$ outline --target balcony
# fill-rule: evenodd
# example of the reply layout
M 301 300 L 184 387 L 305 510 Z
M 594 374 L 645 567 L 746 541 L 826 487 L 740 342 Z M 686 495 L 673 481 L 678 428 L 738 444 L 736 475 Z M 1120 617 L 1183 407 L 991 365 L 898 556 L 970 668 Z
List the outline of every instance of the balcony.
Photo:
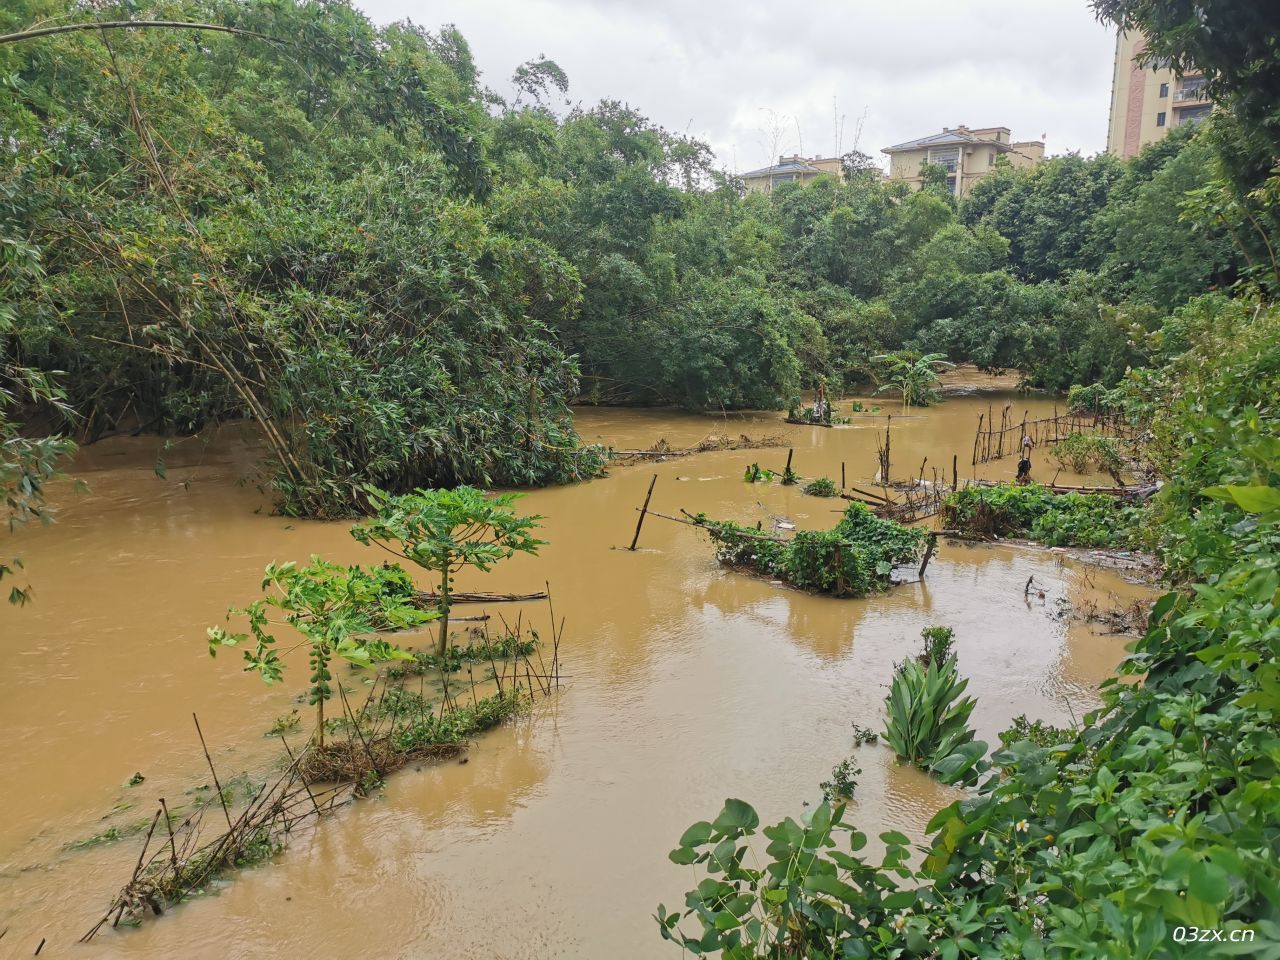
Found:
M 1205 84 L 1201 83 L 1184 87 L 1174 92 L 1173 101 L 1177 103 L 1191 101 L 1203 101 L 1208 99 L 1208 97 Z

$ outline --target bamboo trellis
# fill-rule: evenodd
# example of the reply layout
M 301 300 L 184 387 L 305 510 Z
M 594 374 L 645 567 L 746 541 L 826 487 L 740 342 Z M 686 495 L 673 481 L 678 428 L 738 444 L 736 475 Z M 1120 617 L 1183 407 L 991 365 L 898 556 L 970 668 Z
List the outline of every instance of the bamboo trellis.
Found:
M 1012 413 L 1012 404 L 1006 404 L 1000 411 L 999 426 L 996 425 L 993 408 L 980 415 L 973 446 L 972 466 L 1017 454 L 1021 451 L 1024 436 L 1036 447 L 1059 442 L 1076 433 L 1095 433 L 1121 440 L 1133 440 L 1141 430 L 1118 415 L 1109 413 L 1084 413 L 1072 412 L 1060 413 L 1056 407 L 1052 416 L 1032 419 L 1026 410 L 1019 422 Z

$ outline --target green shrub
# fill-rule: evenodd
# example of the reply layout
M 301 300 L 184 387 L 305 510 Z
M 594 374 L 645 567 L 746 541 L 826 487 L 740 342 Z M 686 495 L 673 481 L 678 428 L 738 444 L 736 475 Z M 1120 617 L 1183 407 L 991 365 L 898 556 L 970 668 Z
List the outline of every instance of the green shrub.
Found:
M 1051 455 L 1062 467 L 1070 469 L 1076 473 L 1087 473 L 1092 466 L 1117 478 L 1125 465 L 1117 443 L 1113 438 L 1091 434 L 1073 433 L 1053 446 Z
M 984 536 L 1025 537 L 1053 546 L 1116 547 L 1129 545 L 1140 522 L 1141 510 L 1123 503 L 1108 495 L 1071 493 L 1059 495 L 1040 485 L 1033 484 L 1025 486 L 967 487 L 947 495 L 943 502 L 942 521 L 949 528 Z
M 791 540 L 779 541 L 765 537 L 757 530 L 728 521 L 710 521 L 704 515 L 697 518 L 710 533 L 716 545 L 716 557 L 724 565 L 749 569 L 766 576 L 783 580 L 801 589 L 845 597 L 862 597 L 888 587 L 893 566 L 918 562 L 927 535 L 923 531 L 876 517 L 862 504 L 851 504 L 836 527 L 828 531 L 798 531 Z
M 925 627 L 921 632 L 923 647 L 922 652 L 917 655 L 917 660 L 922 666 L 941 665 L 952 656 L 952 650 L 954 643 L 954 629 L 943 626 Z

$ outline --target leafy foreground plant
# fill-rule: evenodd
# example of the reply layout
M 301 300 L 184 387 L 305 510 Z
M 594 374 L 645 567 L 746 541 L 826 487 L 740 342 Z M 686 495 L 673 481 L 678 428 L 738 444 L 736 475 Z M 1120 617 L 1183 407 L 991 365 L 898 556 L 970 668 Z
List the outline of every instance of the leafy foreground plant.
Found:
M 1141 509 L 1123 503 L 1108 495 L 1071 493 L 1057 495 L 1041 485 L 1032 484 L 1027 486 L 967 487 L 944 496 L 942 517 L 945 527 L 980 536 L 1024 536 L 1051 546 L 1116 547 L 1128 546 L 1135 539 L 1142 515 Z
M 419 609 L 413 603 L 413 583 L 399 565 L 370 568 L 340 566 L 313 556 L 309 565 L 300 568 L 292 561 L 281 565 L 269 564 L 261 588 L 275 592 L 227 614 L 244 616 L 248 621 L 248 633 L 229 633 L 219 625 L 208 628 L 209 655 L 215 657 L 220 647 L 235 647 L 252 637 L 256 645 L 243 651 L 247 670 L 257 672 L 269 685 L 283 679 L 284 657 L 300 647 L 307 647 L 311 670 L 308 702 L 317 708 L 317 741 L 323 746 L 325 729 L 324 706 L 333 697 L 331 662 L 335 656 L 361 667 L 369 667 L 375 662 L 412 659 L 413 655 L 377 635 L 381 629 L 411 629 L 436 618 L 436 613 Z M 297 632 L 301 639 L 281 653 L 274 628 L 284 626 Z M 283 618 L 271 620 L 271 611 L 279 611 Z
M 747 569 L 768 577 L 780 579 L 801 589 L 843 597 L 861 597 L 888 588 L 893 567 L 918 562 L 927 536 L 923 531 L 877 517 L 862 504 L 851 504 L 840 522 L 830 531 L 799 531 L 789 541 L 766 537 L 755 529 L 727 521 L 713 521 L 700 514 L 695 520 L 709 532 L 716 545 L 716 558 L 726 566 Z
M 944 783 L 973 782 L 986 766 L 982 763 L 988 744 L 976 740 L 967 722 L 977 702 L 971 697 L 962 697 L 969 681 L 960 677 L 955 656 L 950 655 L 940 662 L 930 661 L 925 665 L 917 658 L 904 659 L 895 670 L 890 692 L 885 701 L 886 715 L 885 740 L 900 758 L 917 765 L 939 777 Z

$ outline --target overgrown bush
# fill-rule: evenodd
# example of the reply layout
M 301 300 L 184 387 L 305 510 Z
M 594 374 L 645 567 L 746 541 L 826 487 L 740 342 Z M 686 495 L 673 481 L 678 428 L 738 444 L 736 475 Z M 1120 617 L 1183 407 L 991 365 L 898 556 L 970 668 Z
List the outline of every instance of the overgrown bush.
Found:
M 769 577 L 783 580 L 801 589 L 844 597 L 861 597 L 888 587 L 893 566 L 918 562 L 927 535 L 923 531 L 876 517 L 863 504 L 851 504 L 836 527 L 827 531 L 798 531 L 791 540 L 782 541 L 763 535 L 755 529 L 727 521 L 712 521 L 703 516 L 697 518 L 710 533 L 716 545 L 716 557 L 724 565 L 749 569 Z
M 1051 447 L 1051 455 L 1061 466 L 1079 474 L 1088 473 L 1091 466 L 1118 478 L 1125 464 L 1118 445 L 1113 438 L 1091 434 L 1073 433 Z
M 1121 409 L 1116 391 L 1099 382 L 1095 382 L 1086 386 L 1077 384 L 1070 387 L 1067 397 L 1068 413 L 1076 415 L 1095 415 L 1115 413 Z
M 946 527 L 982 536 L 1025 537 L 1053 546 L 1120 547 L 1129 545 L 1141 521 L 1141 510 L 1108 495 L 1071 493 L 1055 494 L 1043 486 L 1033 484 L 1024 486 L 966 487 L 944 497 L 942 517 Z

